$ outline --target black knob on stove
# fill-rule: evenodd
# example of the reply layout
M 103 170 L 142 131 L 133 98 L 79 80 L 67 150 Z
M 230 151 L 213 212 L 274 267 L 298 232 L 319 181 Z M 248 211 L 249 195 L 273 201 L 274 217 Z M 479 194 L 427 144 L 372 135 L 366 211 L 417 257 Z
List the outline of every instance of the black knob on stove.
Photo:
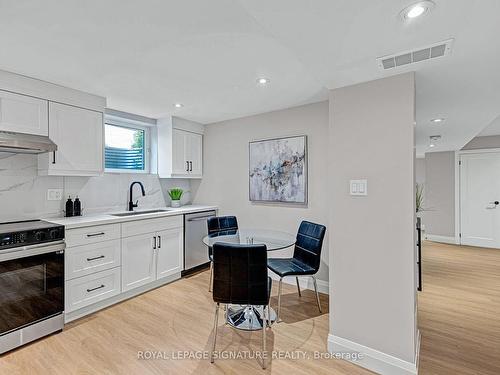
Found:
M 46 235 L 45 232 L 39 231 L 37 232 L 35 232 L 35 239 L 36 241 L 40 241 L 45 240 Z

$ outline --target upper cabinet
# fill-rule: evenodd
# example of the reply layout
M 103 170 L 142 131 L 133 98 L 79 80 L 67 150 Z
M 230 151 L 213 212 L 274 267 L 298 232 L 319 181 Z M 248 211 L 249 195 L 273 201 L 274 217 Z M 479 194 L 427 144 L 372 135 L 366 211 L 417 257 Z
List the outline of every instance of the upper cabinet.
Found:
M 48 136 L 57 146 L 57 151 L 38 155 L 38 170 L 41 175 L 76 176 L 95 176 L 103 173 L 103 115 L 106 105 L 106 98 L 28 77 L 0 70 L 0 130 L 37 135 Z
M 182 119 L 170 117 L 158 120 L 158 141 L 157 148 L 158 174 L 160 178 L 202 178 L 203 135 L 203 125 Z
M 30 96 L 17 94 L 0 90 L 0 130 L 46 136 L 48 135 L 48 101 Z
M 39 173 L 45 175 L 94 176 L 103 173 L 103 113 L 64 104 L 49 102 L 49 138 L 58 145 L 58 150 L 52 153 L 39 155 Z

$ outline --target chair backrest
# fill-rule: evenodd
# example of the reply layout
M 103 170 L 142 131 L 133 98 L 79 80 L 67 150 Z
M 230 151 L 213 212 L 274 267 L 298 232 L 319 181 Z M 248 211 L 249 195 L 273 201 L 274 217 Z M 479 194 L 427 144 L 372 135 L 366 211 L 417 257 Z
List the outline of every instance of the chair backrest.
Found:
M 322 225 L 306 221 L 302 221 L 298 230 L 294 252 L 294 258 L 297 259 L 313 268 L 317 271 L 320 265 L 320 258 L 323 241 L 326 231 L 326 227 Z
M 215 302 L 247 305 L 267 305 L 269 301 L 267 263 L 267 250 L 265 245 L 246 245 L 235 244 L 215 243 L 213 246 L 213 299 Z
M 208 235 L 212 234 L 227 231 L 234 231 L 238 229 L 237 217 L 233 216 L 221 216 L 217 217 L 211 217 L 207 219 Z

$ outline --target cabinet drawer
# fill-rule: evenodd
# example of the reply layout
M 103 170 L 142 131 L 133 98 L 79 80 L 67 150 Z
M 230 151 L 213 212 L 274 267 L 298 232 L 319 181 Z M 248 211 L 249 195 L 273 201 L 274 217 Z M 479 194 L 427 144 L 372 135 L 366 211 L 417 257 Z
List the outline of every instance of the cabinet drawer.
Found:
M 122 223 L 122 236 L 123 238 L 147 233 L 151 233 L 164 230 L 170 229 L 179 228 L 183 226 L 183 217 L 184 216 L 180 215 L 151 219 L 139 220 L 128 222 Z
M 106 224 L 108 225 L 103 225 L 86 227 L 82 228 L 70 229 L 66 231 L 66 246 L 70 247 L 89 244 L 120 238 L 120 224 Z
M 121 291 L 120 283 L 121 271 L 120 267 L 103 271 L 96 273 L 71 280 L 66 282 L 65 297 L 65 312 L 68 313 L 109 298 L 113 296 L 118 295 Z
M 91 244 L 68 248 L 67 249 L 65 255 L 65 278 L 68 280 L 87 275 L 97 272 L 116 267 L 121 265 L 121 241 L 117 239 L 115 240 L 107 241 Z

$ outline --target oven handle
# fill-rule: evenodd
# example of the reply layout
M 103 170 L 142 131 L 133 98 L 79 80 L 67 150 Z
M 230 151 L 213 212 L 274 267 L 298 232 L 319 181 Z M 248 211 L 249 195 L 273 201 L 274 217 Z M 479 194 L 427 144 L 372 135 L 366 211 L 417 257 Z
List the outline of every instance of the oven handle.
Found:
M 0 262 L 33 256 L 50 253 L 54 252 L 59 254 L 63 254 L 65 249 L 65 241 L 57 241 L 53 242 L 13 248 L 4 250 L 0 252 Z

